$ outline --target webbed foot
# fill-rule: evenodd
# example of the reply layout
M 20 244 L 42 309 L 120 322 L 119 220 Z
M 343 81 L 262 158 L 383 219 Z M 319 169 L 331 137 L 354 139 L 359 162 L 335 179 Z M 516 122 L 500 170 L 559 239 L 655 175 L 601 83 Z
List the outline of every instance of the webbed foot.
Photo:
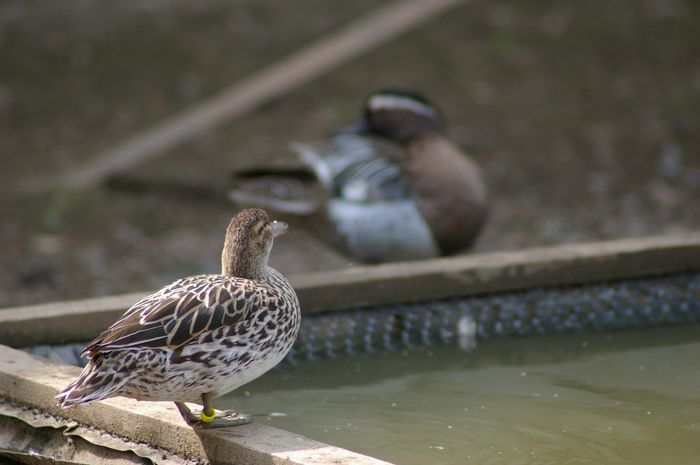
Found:
M 200 428 L 220 428 L 243 425 L 251 423 L 253 421 L 252 417 L 233 410 L 218 410 L 211 417 L 205 416 L 203 410 L 200 414 L 197 424 L 192 426 Z
M 175 403 L 181 415 L 188 425 L 194 428 L 210 429 L 211 428 L 220 428 L 244 425 L 253 422 L 252 416 L 244 415 L 234 410 L 223 410 L 217 411 L 212 409 L 213 415 L 206 415 L 203 409 L 196 414 L 189 409 L 186 404 L 179 402 Z

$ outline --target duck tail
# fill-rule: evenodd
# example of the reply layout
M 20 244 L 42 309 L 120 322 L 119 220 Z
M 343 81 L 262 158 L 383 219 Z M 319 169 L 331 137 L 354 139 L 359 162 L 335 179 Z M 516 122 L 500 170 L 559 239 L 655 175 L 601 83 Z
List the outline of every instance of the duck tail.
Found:
M 281 213 L 304 216 L 314 214 L 320 206 L 321 188 L 317 185 L 315 175 L 307 167 L 280 167 L 276 168 L 268 167 L 263 169 L 255 169 L 235 172 L 232 177 L 233 186 L 228 192 L 228 196 L 231 201 L 237 204 L 262 208 Z
M 83 370 L 80 376 L 56 396 L 59 406 L 63 408 L 67 408 L 75 404 L 83 404 L 111 397 L 121 388 L 125 385 L 130 377 L 119 377 L 115 371 L 110 368 L 104 366 L 104 359 L 102 355 L 98 355 L 90 360 Z

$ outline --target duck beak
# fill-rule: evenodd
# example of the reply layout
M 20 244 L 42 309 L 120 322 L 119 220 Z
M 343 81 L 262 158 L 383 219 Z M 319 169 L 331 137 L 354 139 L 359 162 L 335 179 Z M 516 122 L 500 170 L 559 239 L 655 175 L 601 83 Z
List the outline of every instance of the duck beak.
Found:
M 273 234 L 273 238 L 281 235 L 285 233 L 288 229 L 288 224 L 284 222 L 278 221 L 273 221 L 271 224 L 271 229 Z
M 338 135 L 361 134 L 369 134 L 369 128 L 367 123 L 364 118 L 356 121 L 338 130 L 335 134 Z

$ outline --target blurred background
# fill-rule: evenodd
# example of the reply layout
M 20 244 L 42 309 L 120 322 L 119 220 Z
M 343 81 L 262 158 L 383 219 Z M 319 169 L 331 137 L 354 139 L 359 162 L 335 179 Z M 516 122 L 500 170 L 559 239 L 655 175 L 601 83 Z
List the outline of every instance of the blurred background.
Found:
M 317 140 L 354 119 L 365 95 L 380 87 L 397 86 L 421 90 L 443 110 L 451 138 L 481 164 L 491 196 L 490 218 L 473 252 L 509 250 L 570 242 L 680 232 L 700 228 L 700 4 L 687 0 L 625 0 L 578 2 L 571 0 L 473 0 L 459 3 L 334 68 L 155 157 L 130 166 L 126 173 L 152 185 L 226 186 L 230 172 L 266 162 L 284 164 L 294 160 L 288 142 Z M 389 3 L 363 0 L 233 1 L 36 0 L 5 0 L 0 3 L 0 211 L 0 305 L 5 306 L 154 289 L 182 275 L 218 271 L 224 228 L 236 208 L 223 197 L 149 189 L 136 192 L 98 184 L 80 190 L 50 182 L 93 161 L 96 156 L 304 48 Z M 319 242 L 300 225 L 276 243 L 272 264 L 285 273 L 348 267 L 353 261 Z

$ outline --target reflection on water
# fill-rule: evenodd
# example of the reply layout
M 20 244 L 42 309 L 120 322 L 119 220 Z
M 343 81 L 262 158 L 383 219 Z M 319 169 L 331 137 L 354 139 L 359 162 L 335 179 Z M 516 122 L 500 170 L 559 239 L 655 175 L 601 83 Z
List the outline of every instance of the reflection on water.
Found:
M 623 464 L 700 463 L 700 325 L 611 333 L 493 340 L 481 344 L 470 353 L 446 347 L 409 353 L 365 354 L 292 366 L 287 364 L 218 402 L 256 415 L 256 420 L 402 464 L 519 464 L 618 463 Z

